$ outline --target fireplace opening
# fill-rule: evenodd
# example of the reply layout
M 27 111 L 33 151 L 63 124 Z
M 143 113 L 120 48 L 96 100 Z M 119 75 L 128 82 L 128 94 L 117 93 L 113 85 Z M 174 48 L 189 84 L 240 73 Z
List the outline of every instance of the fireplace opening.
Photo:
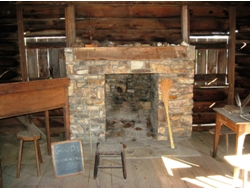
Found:
M 115 138 L 127 141 L 128 140 L 139 140 L 155 138 L 154 137 L 157 130 L 154 125 L 157 118 L 157 110 L 155 102 L 157 103 L 158 99 L 158 74 L 105 74 L 105 98 L 106 120 L 106 138 L 108 139 Z

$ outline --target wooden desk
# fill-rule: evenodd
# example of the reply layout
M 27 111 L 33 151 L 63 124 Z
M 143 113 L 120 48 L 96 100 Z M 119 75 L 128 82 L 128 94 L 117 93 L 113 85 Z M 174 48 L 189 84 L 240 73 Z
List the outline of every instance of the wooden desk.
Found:
M 250 134 L 250 121 L 248 121 L 240 117 L 239 114 L 236 114 L 230 113 L 223 108 L 214 108 L 214 111 L 216 111 L 216 125 L 214 137 L 213 156 L 214 157 L 216 157 L 218 147 L 219 139 L 220 132 L 222 124 L 226 126 L 236 133 L 236 143 L 235 154 L 242 154 L 242 151 L 246 134 Z M 246 113 L 250 112 L 250 107 L 245 107 L 244 110 L 245 114 Z
M 222 124 L 228 127 L 236 133 L 236 143 L 235 154 L 238 155 L 242 155 L 242 153 L 245 137 L 246 134 L 250 134 L 250 122 L 240 117 L 239 114 L 230 113 L 223 108 L 213 108 L 216 112 L 216 125 L 214 137 L 213 155 L 214 159 L 216 156 L 218 147 L 220 132 Z M 234 182 L 236 182 L 236 181 L 239 176 L 239 167 L 235 167 L 234 170 Z M 250 107 L 245 107 L 244 110 L 245 114 L 250 112 Z
M 13 83 L 5 84 L 0 84 L 0 119 L 34 113 L 37 112 L 45 111 L 45 125 L 47 138 L 47 142 L 48 154 L 51 155 L 51 144 L 50 133 L 49 114 L 49 110 L 63 108 L 64 116 L 64 120 L 65 136 L 68 141 L 70 138 L 69 114 L 68 95 L 69 78 L 57 78 L 55 79 L 51 79 L 31 81 Z

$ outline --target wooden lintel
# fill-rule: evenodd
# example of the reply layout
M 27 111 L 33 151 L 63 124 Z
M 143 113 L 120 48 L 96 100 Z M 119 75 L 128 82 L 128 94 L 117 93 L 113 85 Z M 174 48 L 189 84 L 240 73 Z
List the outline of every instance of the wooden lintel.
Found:
M 158 59 L 179 58 L 183 58 L 187 57 L 187 47 L 181 46 L 167 46 L 165 47 L 101 47 L 79 48 L 74 48 L 74 51 L 75 55 L 78 59 L 91 60 L 153 60 Z

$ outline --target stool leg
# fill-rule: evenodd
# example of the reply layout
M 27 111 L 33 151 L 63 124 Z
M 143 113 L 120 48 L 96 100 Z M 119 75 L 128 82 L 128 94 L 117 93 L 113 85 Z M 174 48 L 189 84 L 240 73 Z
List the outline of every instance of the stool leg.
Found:
M 40 166 L 38 154 L 38 147 L 37 140 L 34 140 L 34 144 L 35 150 L 36 159 L 37 173 L 38 178 L 40 175 Z
M 94 171 L 94 179 L 96 179 L 98 171 L 99 161 L 100 160 L 99 157 L 100 157 L 98 151 L 96 151 L 95 158 Z
M 20 140 L 20 145 L 18 158 L 17 171 L 17 178 L 21 177 L 20 176 L 20 170 L 21 166 L 22 154 L 23 144 L 23 140 Z
M 125 180 L 127 177 L 126 168 L 125 155 L 123 150 L 121 153 L 122 166 L 123 172 L 123 176 Z
M 228 151 L 229 143 L 228 138 L 228 134 L 226 134 L 226 152 L 228 156 Z
M 37 141 L 38 151 L 38 155 L 40 163 L 43 163 L 43 161 L 40 148 L 39 142 L 40 141 L 36 140 Z

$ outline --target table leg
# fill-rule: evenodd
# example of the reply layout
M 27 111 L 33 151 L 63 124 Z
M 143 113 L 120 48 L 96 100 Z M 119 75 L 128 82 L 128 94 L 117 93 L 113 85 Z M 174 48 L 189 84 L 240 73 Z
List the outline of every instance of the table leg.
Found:
M 64 110 L 64 122 L 65 136 L 66 140 L 70 140 L 70 130 L 69 117 L 69 113 L 68 106 L 66 105 L 63 110 Z
M 243 151 L 244 142 L 246 134 L 245 132 L 241 132 L 237 131 L 239 132 L 236 135 L 236 155 L 242 155 Z M 239 168 L 235 167 L 234 169 L 234 173 L 233 182 L 235 183 L 237 180 L 239 176 L 240 170 Z
M 217 154 L 218 144 L 219 142 L 220 132 L 222 124 L 219 119 L 220 118 L 216 117 L 216 124 L 214 138 L 213 153 L 212 157 L 215 158 Z
M 46 135 L 47 141 L 47 146 L 48 154 L 51 155 L 51 142 L 50 129 L 49 116 L 49 112 L 47 109 L 45 112 L 45 125 L 46 133 L 47 137 Z

